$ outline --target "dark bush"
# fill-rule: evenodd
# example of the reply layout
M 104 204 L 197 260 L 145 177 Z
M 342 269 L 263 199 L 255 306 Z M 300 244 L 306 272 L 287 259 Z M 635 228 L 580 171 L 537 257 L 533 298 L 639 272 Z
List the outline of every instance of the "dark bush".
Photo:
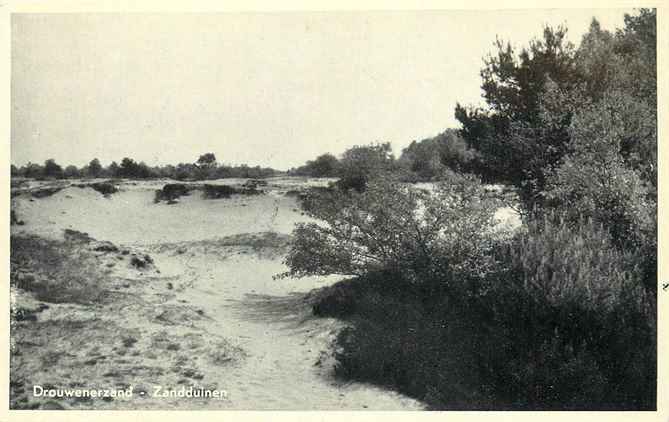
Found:
M 230 196 L 234 194 L 245 195 L 258 195 L 264 192 L 258 189 L 257 188 L 257 184 L 253 183 L 249 184 L 248 181 L 241 189 L 226 185 L 213 185 L 205 184 L 203 188 L 203 197 L 206 199 L 213 199 L 230 198 Z
M 63 189 L 62 185 L 57 187 L 47 187 L 35 189 L 36 190 L 31 191 L 31 195 L 35 198 L 42 198 L 54 195 L 56 193 L 62 190 Z
M 115 185 L 109 182 L 97 182 L 89 185 L 91 188 L 102 194 L 106 197 L 107 197 L 114 193 L 118 192 L 118 190 Z
M 153 259 L 148 255 L 144 255 L 143 257 L 134 256 L 132 257 L 130 262 L 131 266 L 132 266 L 138 269 L 145 269 L 149 267 L 153 263 Z
M 241 193 L 241 191 L 231 186 L 225 185 L 213 185 L 205 184 L 203 190 L 203 197 L 207 199 L 213 199 L 230 198 L 231 195 Z
M 162 189 L 156 190 L 154 200 L 155 204 L 161 201 L 174 201 L 182 196 L 188 195 L 191 189 L 188 185 L 182 184 L 166 184 Z
M 633 253 L 618 250 L 607 229 L 589 221 L 571 222 L 550 216 L 528 224 L 527 231 L 518 236 L 500 258 L 506 267 L 506 272 L 488 286 L 492 294 L 485 303 L 486 308 L 495 310 L 493 325 L 506 334 L 501 349 L 507 351 L 495 357 L 500 393 L 519 406 L 530 408 L 613 409 L 651 409 L 655 407 L 656 359 L 656 299 L 643 288 L 643 273 Z M 508 383 L 504 377 L 513 377 L 514 383 Z

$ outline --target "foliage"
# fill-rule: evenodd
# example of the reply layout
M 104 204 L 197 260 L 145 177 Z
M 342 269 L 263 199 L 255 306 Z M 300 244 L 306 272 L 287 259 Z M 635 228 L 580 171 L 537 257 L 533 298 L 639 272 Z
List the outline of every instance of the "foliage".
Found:
M 415 175 L 417 180 L 428 181 L 440 176 L 446 168 L 456 171 L 469 171 L 471 163 L 476 153 L 468 146 L 455 129 L 449 129 L 438 135 L 436 137 L 425 139 L 419 142 L 413 141 L 408 147 L 403 150 L 398 162 L 399 165 Z
M 550 174 L 545 196 L 550 205 L 566 210 L 572 216 L 586 216 L 608 225 L 616 241 L 629 241 L 637 248 L 643 241 L 638 237 L 641 232 L 651 231 L 656 214 L 655 190 L 641 172 L 636 170 L 620 151 L 636 148 L 628 144 L 642 140 L 639 132 L 654 134 L 655 126 L 652 117 L 642 122 L 643 112 L 638 107 L 635 113 L 629 113 L 631 106 L 624 95 L 605 96 L 601 101 L 586 108 L 575 117 L 570 130 L 572 152 L 564 158 L 563 163 Z
M 304 165 L 292 170 L 291 174 L 314 177 L 336 177 L 340 175 L 339 160 L 332 154 L 327 153 L 319 156 L 314 161 L 309 161 Z
M 216 167 L 217 163 L 216 156 L 212 153 L 205 153 L 199 157 L 196 163 L 198 165 L 207 168 Z
M 489 255 L 493 244 L 491 229 L 493 225 L 494 201 L 483 198 L 481 183 L 470 177 L 452 174 L 448 181 L 437 184 L 432 192 L 421 190 L 408 185 L 379 179 L 371 181 L 364 192 L 333 190 L 322 193 L 306 210 L 308 215 L 325 223 L 300 223 L 294 231 L 295 240 L 286 260 L 290 270 L 286 275 L 297 277 L 332 274 L 361 275 L 377 272 L 399 273 L 405 280 L 414 283 L 447 283 L 464 277 L 463 281 L 484 274 L 492 263 L 485 261 L 484 256 Z M 445 289 L 451 286 L 434 286 Z
M 480 191 L 459 189 L 456 181 L 429 194 L 398 183 L 379 181 L 397 168 L 394 162 L 360 182 L 361 190 L 330 190 L 321 198 L 304 202 L 308 214 L 322 222 L 298 226 L 287 261 L 290 276 L 345 274 L 358 277 L 334 287 L 315 301 L 314 312 L 350 320 L 335 342 L 339 376 L 389 385 L 443 409 L 654 410 L 656 394 L 657 135 L 655 53 L 655 10 L 641 10 L 637 16 L 625 16 L 625 28 L 614 33 L 603 31 L 595 20 L 578 49 L 566 42 L 565 28 L 545 29 L 543 39 L 534 41 L 517 55 L 509 44 L 497 42 L 497 54 L 486 59 L 482 75 L 487 109 L 457 106 L 456 115 L 463 125 L 461 135 L 475 151 L 467 165 L 488 180 L 508 181 L 515 186 L 525 208 L 523 227 L 510 238 L 493 233 Z M 412 144 L 398 161 L 401 166 L 427 179 L 437 167 L 434 139 Z
M 337 183 L 340 188 L 344 190 L 352 189 L 361 192 L 365 190 L 368 183 L 372 178 L 377 178 L 390 172 L 395 169 L 395 161 L 390 143 L 377 143 L 364 146 L 355 146 L 347 150 L 343 153 L 339 162 L 341 175 L 340 179 Z
M 96 178 L 101 176 L 103 170 L 99 160 L 97 158 L 93 158 L 88 165 L 86 173 L 89 177 Z
M 648 409 L 655 407 L 655 299 L 642 287 L 643 276 L 633 252 L 625 252 L 616 247 L 606 228 L 588 220 L 573 223 L 557 215 L 549 215 L 530 224 L 503 253 L 500 259 L 505 268 L 499 279 L 495 280 L 486 307 L 494 310 L 494 327 L 505 335 L 504 343 L 505 355 L 501 357 L 489 375 L 498 377 L 499 386 L 507 385 L 507 389 L 500 393 L 531 407 L 611 408 Z M 585 378 L 579 379 L 578 371 L 586 369 Z
M 97 300 L 101 295 L 100 282 L 105 276 L 101 271 L 93 256 L 76 252 L 67 242 L 48 240 L 33 236 L 16 236 L 12 235 L 10 241 L 11 272 L 10 279 L 11 285 L 24 290 L 33 292 L 38 300 L 55 303 L 77 303 L 88 304 Z
M 174 201 L 180 197 L 186 195 L 188 195 L 191 189 L 188 185 L 182 184 L 165 184 L 162 189 L 155 190 L 154 203 L 157 203 L 164 200 L 169 202 Z
M 277 171 L 271 168 L 251 167 L 244 164 L 236 166 L 217 165 L 214 153 L 208 153 L 200 156 L 196 163 L 180 163 L 176 166 L 170 165 L 150 167 L 142 161 L 138 163 L 133 159 L 125 156 L 120 165 L 114 161 L 107 167 L 103 168 L 98 159 L 94 159 L 87 165 L 79 169 L 73 165 L 68 165 L 65 172 L 52 160 L 48 160 L 49 165 L 41 166 L 30 162 L 19 168 L 12 166 L 12 175 L 16 177 L 37 178 L 52 177 L 59 178 L 66 177 L 70 178 L 87 177 L 95 178 L 100 177 L 115 177 L 136 179 L 157 178 L 171 178 L 177 180 L 203 180 L 225 178 L 263 178 L 277 175 Z
M 73 165 L 68 165 L 63 172 L 63 177 L 68 178 L 77 178 L 81 176 L 81 173 L 77 167 Z
M 315 295 L 314 310 L 323 316 L 335 316 L 349 321 L 348 328 L 339 333 L 336 342 L 337 374 L 344 378 L 387 385 L 425 401 L 437 410 L 552 410 L 653 409 L 655 405 L 655 302 L 639 284 L 640 274 L 633 254 L 616 249 L 606 229 L 587 220 L 574 225 L 556 215 L 532 222 L 505 246 L 499 244 L 495 251 L 496 267 L 457 296 L 441 295 L 405 283 L 393 273 L 373 273 L 329 287 Z
M 528 128 L 541 127 L 541 97 L 544 85 L 550 80 L 561 88 L 570 86 L 577 82 L 574 46 L 566 41 L 567 28 L 561 27 L 556 29 L 545 27 L 542 40 L 534 40 L 517 54 L 510 44 L 497 40 L 496 44 L 497 52 L 488 56 L 481 71 L 483 95 L 488 105 L 488 109 L 456 106 L 456 117 L 463 125 L 461 133 L 470 146 L 479 151 L 481 160 L 476 167 L 488 180 L 507 181 L 519 187 L 527 180 L 534 181 L 540 190 L 541 181 L 537 179 L 536 169 L 554 165 L 560 157 L 553 149 L 560 150 L 566 141 L 561 135 L 561 126 L 532 140 L 535 148 L 528 152 L 525 139 L 514 134 L 519 130 L 526 134 Z M 539 163 L 532 162 L 540 159 Z
M 135 178 L 147 178 L 151 177 L 151 171 L 147 165 L 143 162 L 137 163 L 132 159 L 127 157 L 121 161 L 118 177 Z
M 43 173 L 44 177 L 51 178 L 63 178 L 63 170 L 61 166 L 56 163 L 54 159 L 47 159 L 44 164 Z
M 628 164 L 642 173 L 642 178 L 651 181 L 657 178 L 656 135 L 651 127 L 656 126 L 655 11 L 642 9 L 637 16 L 625 16 L 626 27 L 614 34 L 603 30 L 595 19 L 577 50 L 565 40 L 566 28 L 545 29 L 542 41 L 534 41 L 517 55 L 508 43 L 497 42 L 497 53 L 488 57 L 481 72 L 487 108 L 456 107 L 456 117 L 462 124 L 462 136 L 480 155 L 474 169 L 490 180 L 507 181 L 515 185 L 528 209 L 541 204 L 549 175 L 573 149 L 575 142 L 572 137 L 580 113 L 589 113 L 588 106 L 603 102 L 623 106 L 625 123 L 631 123 L 631 129 L 619 152 Z M 611 101 L 616 97 L 623 100 Z

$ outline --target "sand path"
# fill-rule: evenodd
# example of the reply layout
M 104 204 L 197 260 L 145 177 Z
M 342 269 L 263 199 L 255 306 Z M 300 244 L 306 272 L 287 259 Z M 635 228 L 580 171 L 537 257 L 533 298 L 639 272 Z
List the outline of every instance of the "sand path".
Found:
M 234 409 L 333 410 L 342 409 L 417 410 L 422 407 L 420 403 L 399 394 L 368 385 L 353 383 L 341 384 L 332 378 L 332 360 L 325 357 L 329 342 L 340 325 L 336 320 L 311 317 L 309 305 L 302 300 L 304 293 L 329 281 L 315 279 L 293 280 L 273 280 L 271 276 L 286 269 L 278 259 L 263 258 L 251 253 L 237 252 L 228 257 L 217 252 L 174 255 L 174 251 L 154 252 L 152 254 L 163 273 L 174 275 L 180 271 L 183 278 L 195 280 L 190 288 L 184 290 L 178 297 L 205 312 L 210 317 L 207 331 L 223 336 L 246 350 L 246 357 L 240 362 L 219 372 L 218 386 L 228 392 L 229 401 L 224 407 Z

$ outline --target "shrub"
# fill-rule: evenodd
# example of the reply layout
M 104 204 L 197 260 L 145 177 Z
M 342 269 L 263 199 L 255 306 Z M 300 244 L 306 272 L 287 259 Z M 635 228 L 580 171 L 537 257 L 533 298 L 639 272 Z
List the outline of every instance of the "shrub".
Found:
M 103 182 L 86 183 L 76 184 L 72 185 L 81 188 L 85 188 L 89 187 L 102 194 L 106 197 L 108 197 L 112 194 L 118 192 L 118 189 L 113 182 L 109 181 Z
M 286 260 L 290 270 L 285 276 L 300 277 L 314 275 L 338 274 L 358 276 L 378 272 L 397 273 L 409 282 L 428 285 L 438 289 L 452 287 L 451 282 L 465 284 L 468 280 L 480 277 L 488 271 L 493 263 L 484 258 L 490 255 L 496 237 L 492 233 L 495 200 L 483 198 L 481 185 L 477 180 L 466 176 L 452 175 L 449 181 L 436 184 L 432 193 L 409 185 L 380 180 L 372 181 L 364 192 L 333 190 L 325 190 L 309 199 L 305 209 L 311 217 L 321 220 L 326 224 L 308 223 L 298 225 L 293 234 L 295 238 Z
M 390 143 L 372 144 L 364 146 L 355 146 L 345 151 L 342 156 L 338 166 L 341 175 L 340 179 L 336 182 L 337 186 L 343 190 L 348 190 L 352 189 L 358 192 L 364 191 L 368 182 L 372 179 L 387 176 L 396 166 Z
M 206 199 L 214 199 L 229 198 L 232 194 L 251 195 L 257 195 L 262 193 L 262 191 L 257 189 L 258 183 L 254 183 L 248 180 L 241 189 L 226 185 L 211 185 L 205 184 L 203 188 L 204 189 L 203 196 Z
M 109 182 L 96 182 L 96 183 L 89 184 L 91 188 L 102 194 L 106 197 L 108 197 L 112 194 L 118 192 L 118 190 L 115 185 Z
M 491 281 L 489 294 L 482 302 L 484 308 L 492 312 L 492 326 L 504 334 L 498 347 L 499 352 L 487 366 L 495 369 L 488 374 L 494 379 L 500 395 L 522 408 L 617 409 L 650 409 L 655 407 L 655 299 L 643 289 L 642 275 L 633 254 L 616 248 L 607 229 L 598 224 L 585 220 L 574 223 L 555 216 L 548 216 L 529 225 L 500 256 L 505 272 Z
M 239 190 L 231 186 L 223 185 L 212 185 L 204 184 L 203 198 L 212 199 L 229 198 L 233 194 L 239 193 Z
M 155 204 L 163 200 L 168 201 L 173 201 L 184 195 L 188 195 L 190 190 L 189 186 L 182 184 L 166 184 L 162 189 L 156 190 L 154 200 Z

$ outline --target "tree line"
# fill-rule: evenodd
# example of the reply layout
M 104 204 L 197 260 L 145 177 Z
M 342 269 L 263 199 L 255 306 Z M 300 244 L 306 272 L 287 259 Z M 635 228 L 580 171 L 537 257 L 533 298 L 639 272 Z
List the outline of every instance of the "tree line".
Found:
M 463 172 L 471 172 L 476 170 L 474 159 L 476 155 L 476 150 L 470 148 L 457 129 L 446 129 L 444 132 L 434 137 L 412 142 L 408 147 L 402 150 L 399 158 L 395 158 L 390 143 L 374 143 L 367 145 L 360 145 L 347 149 L 339 158 L 329 153 L 323 154 L 299 167 L 288 170 L 289 174 L 314 177 L 351 177 L 351 173 L 369 173 L 381 171 L 393 175 L 399 179 L 407 182 L 432 181 L 439 179 L 445 169 L 450 169 Z
M 98 178 L 130 178 L 134 179 L 167 178 L 179 180 L 201 180 L 225 178 L 263 178 L 281 174 L 281 172 L 272 168 L 256 166 L 252 167 L 245 164 L 235 166 L 231 166 L 218 163 L 213 153 L 204 153 L 193 163 L 179 163 L 178 165 L 150 166 L 143 162 L 139 162 L 127 157 L 122 159 L 120 164 L 114 161 L 104 168 L 96 157 L 86 165 L 79 168 L 73 165 L 69 165 L 64 168 L 53 159 L 46 160 L 43 165 L 30 162 L 21 167 L 11 166 L 11 176 L 41 179 Z

